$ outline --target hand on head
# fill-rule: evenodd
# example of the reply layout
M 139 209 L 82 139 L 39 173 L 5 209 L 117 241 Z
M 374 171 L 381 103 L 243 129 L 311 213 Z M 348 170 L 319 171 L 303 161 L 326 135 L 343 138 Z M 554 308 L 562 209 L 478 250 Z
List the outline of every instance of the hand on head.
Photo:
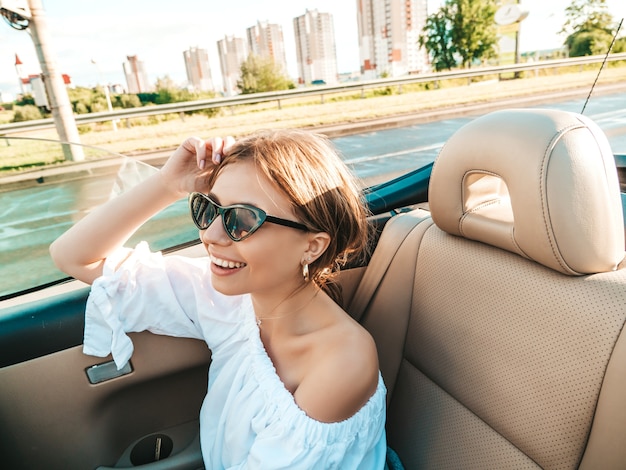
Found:
M 224 138 L 216 137 L 208 140 L 204 140 L 198 137 L 189 137 L 176 149 L 162 168 L 161 173 L 168 188 L 182 197 L 193 191 L 205 192 L 207 187 L 207 181 L 214 169 L 220 162 L 224 153 L 235 141 L 233 137 L 229 136 Z
M 206 143 L 210 144 L 211 152 L 211 159 L 214 165 L 219 165 L 222 159 L 223 154 L 227 149 L 233 145 L 235 141 L 232 136 L 228 136 L 223 139 L 220 137 L 215 137 Z M 206 164 L 206 160 L 199 159 L 198 164 L 199 168 L 203 168 Z

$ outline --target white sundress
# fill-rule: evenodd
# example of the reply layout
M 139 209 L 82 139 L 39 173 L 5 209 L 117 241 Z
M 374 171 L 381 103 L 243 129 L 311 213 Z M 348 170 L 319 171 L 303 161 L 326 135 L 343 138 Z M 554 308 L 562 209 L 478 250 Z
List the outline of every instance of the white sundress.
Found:
M 297 405 L 292 395 L 283 385 L 261 341 L 249 295 L 225 296 L 215 291 L 211 285 L 208 258 L 163 257 L 160 253 L 151 253 L 147 244 L 143 241 L 133 250 L 121 249 L 107 259 L 102 276 L 94 281 L 87 304 L 84 339 L 84 354 L 103 357 L 111 353 L 118 367 L 123 367 L 132 355 L 133 345 L 126 332 L 150 331 L 154 333 L 205 340 L 212 351 L 208 390 L 200 414 L 200 436 L 204 462 L 207 469 L 384 469 L 387 449 L 385 432 L 386 390 L 380 373 L 377 391 L 360 410 L 347 420 L 335 423 L 323 423 L 310 418 Z M 123 257 L 128 258 L 115 270 L 116 266 Z

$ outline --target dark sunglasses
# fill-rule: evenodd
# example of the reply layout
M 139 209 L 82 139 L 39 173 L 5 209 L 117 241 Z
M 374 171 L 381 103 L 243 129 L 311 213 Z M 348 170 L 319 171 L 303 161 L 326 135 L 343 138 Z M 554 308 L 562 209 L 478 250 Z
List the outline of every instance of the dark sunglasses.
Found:
M 207 195 L 196 192 L 192 192 L 189 197 L 189 205 L 192 219 L 196 226 L 201 230 L 206 230 L 218 216 L 221 216 L 224 229 L 229 238 L 236 242 L 243 240 L 255 232 L 264 222 L 268 222 L 305 231 L 309 231 L 306 226 L 297 222 L 268 215 L 262 210 L 250 205 L 240 204 L 236 204 L 228 206 L 221 206 L 210 199 Z

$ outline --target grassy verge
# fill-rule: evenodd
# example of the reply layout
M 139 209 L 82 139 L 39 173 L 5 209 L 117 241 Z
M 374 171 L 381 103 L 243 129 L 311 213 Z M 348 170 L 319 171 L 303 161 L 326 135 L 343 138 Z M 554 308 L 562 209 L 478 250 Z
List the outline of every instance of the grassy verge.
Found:
M 170 115 L 159 118 L 145 118 L 119 121 L 117 132 L 113 131 L 111 122 L 81 126 L 81 143 L 101 147 L 123 154 L 174 147 L 190 134 L 206 138 L 216 135 L 228 135 L 241 136 L 262 128 L 293 127 L 309 127 L 356 122 L 389 116 L 407 114 L 473 103 L 487 102 L 515 96 L 525 96 L 591 86 L 596 78 L 598 67 L 576 67 L 557 73 L 552 71 L 527 72 L 525 77 L 518 79 L 499 80 L 496 76 L 469 83 L 465 80 L 409 85 L 370 90 L 363 94 L 351 92 L 329 95 L 323 97 L 282 100 L 280 106 L 275 102 L 246 105 L 221 109 L 218 115 L 210 118 L 200 114 L 189 116 Z M 48 155 L 30 146 L 3 145 L 0 138 L 0 172 L 8 172 L 61 162 L 63 158 L 56 155 Z M 598 85 L 626 81 L 626 65 L 616 66 L 612 64 L 602 72 Z M 56 139 L 56 131 L 52 129 L 20 135 L 41 138 Z
M 13 119 L 14 114 L 13 111 L 5 110 L 0 110 L 0 124 L 5 124 L 10 123 Z

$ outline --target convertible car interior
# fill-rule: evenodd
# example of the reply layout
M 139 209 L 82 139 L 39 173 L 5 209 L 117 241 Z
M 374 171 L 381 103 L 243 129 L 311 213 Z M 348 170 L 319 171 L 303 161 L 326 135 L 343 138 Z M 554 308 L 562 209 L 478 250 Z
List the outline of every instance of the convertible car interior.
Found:
M 406 469 L 623 468 L 626 462 L 626 300 L 625 231 L 622 200 L 614 156 L 604 134 L 595 123 L 577 113 L 540 109 L 513 109 L 486 114 L 461 128 L 444 145 L 434 164 L 401 183 L 417 185 L 407 203 L 388 208 L 390 186 L 382 185 L 366 194 L 381 234 L 367 266 L 354 266 L 340 274 L 346 309 L 371 332 L 378 346 L 381 370 L 388 389 L 388 445 L 396 451 Z M 6 311 L 0 322 L 0 434 L 0 465 L 4 468 L 95 468 L 202 469 L 197 437 L 199 408 L 205 393 L 210 353 L 201 341 L 134 333 L 135 352 L 128 370 L 116 372 L 109 359 L 82 355 L 82 314 L 88 289 L 75 281 L 57 287 L 52 295 Z M 191 256 L 205 255 L 197 244 L 179 252 Z

